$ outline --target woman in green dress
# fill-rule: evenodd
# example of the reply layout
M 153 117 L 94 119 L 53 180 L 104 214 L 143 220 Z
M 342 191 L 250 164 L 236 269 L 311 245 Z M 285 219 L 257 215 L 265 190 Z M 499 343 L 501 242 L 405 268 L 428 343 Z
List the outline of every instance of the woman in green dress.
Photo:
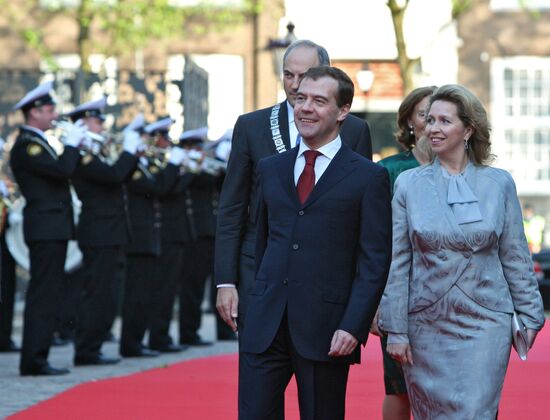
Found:
M 398 130 L 395 134 L 396 140 L 405 150 L 400 153 L 390 156 L 377 162 L 388 170 L 392 187 L 398 175 L 402 172 L 432 161 L 431 147 L 427 142 L 424 135 L 425 123 L 425 113 L 430 95 L 436 90 L 435 86 L 417 88 L 410 92 L 404 99 L 399 108 L 397 118 Z M 377 323 L 378 315 L 372 324 L 372 333 L 380 336 L 382 345 L 385 389 L 386 396 L 383 403 L 383 420 L 410 420 L 410 406 L 405 381 L 400 363 L 390 357 L 386 351 L 387 337 L 378 330 Z

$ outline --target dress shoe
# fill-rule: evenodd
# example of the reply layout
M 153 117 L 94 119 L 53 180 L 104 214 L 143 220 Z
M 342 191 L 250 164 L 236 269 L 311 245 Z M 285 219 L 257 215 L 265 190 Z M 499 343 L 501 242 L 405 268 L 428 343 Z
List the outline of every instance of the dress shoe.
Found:
M 15 344 L 14 342 L 10 340 L 10 341 L 7 345 L 3 346 L 0 347 L 0 353 L 20 352 L 21 350 L 21 348 L 16 345 Z
M 143 348 L 137 351 L 120 351 L 121 356 L 124 357 L 157 357 L 161 354 L 157 351 L 146 348 Z
M 180 344 L 190 346 L 204 347 L 213 345 L 213 342 L 209 341 L 206 341 L 199 337 L 189 340 L 180 340 Z
M 93 357 L 75 357 L 74 362 L 75 366 L 98 365 L 111 365 L 119 363 L 122 360 L 119 358 L 112 358 L 106 357 L 102 355 L 100 355 Z
M 151 346 L 151 349 L 155 350 L 161 353 L 175 353 L 187 350 L 190 347 L 187 345 L 182 345 L 170 344 L 170 345 L 162 347 L 155 347 Z
M 24 370 L 22 369 L 20 373 L 22 377 L 23 376 L 51 376 L 62 375 L 70 373 L 69 369 L 63 368 L 55 368 L 49 365 L 47 365 L 42 367 L 34 369 Z

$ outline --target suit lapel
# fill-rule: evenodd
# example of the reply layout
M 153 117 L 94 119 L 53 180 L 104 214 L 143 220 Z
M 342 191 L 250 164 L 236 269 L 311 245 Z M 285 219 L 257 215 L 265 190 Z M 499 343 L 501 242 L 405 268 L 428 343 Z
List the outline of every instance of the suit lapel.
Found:
M 358 158 L 345 144 L 342 144 L 341 148 L 332 160 L 325 171 L 316 184 L 311 194 L 303 205 L 306 207 L 310 205 L 336 184 L 340 181 L 355 169 L 354 161 L 355 163 Z
M 291 200 L 295 203 L 298 208 L 302 206 L 300 202 L 297 194 L 296 187 L 294 181 L 294 167 L 298 152 L 298 148 L 294 148 L 285 154 L 285 158 L 280 166 L 277 168 L 280 180 L 282 184 L 283 188 L 288 194 Z

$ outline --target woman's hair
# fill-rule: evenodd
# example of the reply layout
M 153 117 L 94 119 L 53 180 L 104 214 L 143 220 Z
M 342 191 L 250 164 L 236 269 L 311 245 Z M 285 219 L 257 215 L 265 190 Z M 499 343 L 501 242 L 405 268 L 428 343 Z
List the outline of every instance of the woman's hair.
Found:
M 413 90 L 404 98 L 398 110 L 397 122 L 398 128 L 397 132 L 394 134 L 397 141 L 404 147 L 409 150 L 412 149 L 415 144 L 416 140 L 414 133 L 410 134 L 410 129 L 408 121 L 412 118 L 415 106 L 426 97 L 431 95 L 436 90 L 436 86 L 428 86 L 426 87 L 421 87 Z
M 474 94 L 462 85 L 454 84 L 450 84 L 441 86 L 434 92 L 429 101 L 428 110 L 436 100 L 445 101 L 455 104 L 457 109 L 457 115 L 466 127 L 470 127 L 474 130 L 468 141 L 469 145 L 467 151 L 470 160 L 479 165 L 490 163 L 495 157 L 491 154 L 490 127 L 486 111 L 481 102 Z

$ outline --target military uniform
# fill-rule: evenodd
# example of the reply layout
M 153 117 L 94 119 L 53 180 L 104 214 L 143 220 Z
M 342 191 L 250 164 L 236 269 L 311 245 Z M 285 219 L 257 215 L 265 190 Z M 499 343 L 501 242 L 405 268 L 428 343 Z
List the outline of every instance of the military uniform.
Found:
M 30 271 L 31 279 L 28 287 L 25 306 L 23 340 L 20 369 L 22 374 L 34 374 L 48 367 L 47 359 L 52 338 L 55 317 L 59 308 L 64 274 L 64 266 L 68 240 L 74 238 L 73 208 L 69 184 L 69 179 L 76 167 L 80 157 L 78 149 L 67 145 L 62 155 L 58 156 L 39 130 L 23 125 L 11 151 L 10 164 L 15 178 L 26 201 L 23 226 L 25 240 L 30 250 Z
M 77 232 L 78 243 L 83 255 L 83 288 L 78 314 L 75 344 L 75 363 L 98 360 L 102 343 L 109 331 L 115 318 L 120 286 L 123 274 L 125 256 L 123 247 L 129 242 L 129 228 L 123 184 L 136 168 L 138 158 L 131 153 L 123 152 L 115 163 L 109 165 L 101 155 L 86 154 L 82 159 L 76 170 L 73 182 L 77 193 L 82 203 L 82 207 Z
M 129 212 L 132 233 L 132 237 L 127 249 L 127 265 L 124 290 L 122 331 L 120 345 L 120 355 L 127 357 L 147 355 L 147 350 L 143 348 L 142 341 L 150 322 L 151 300 L 153 286 L 159 275 L 158 270 L 158 260 L 161 254 L 161 203 L 159 197 L 171 189 L 178 175 L 179 167 L 169 164 L 162 170 L 158 165 L 148 162 L 139 162 L 127 185 Z
M 161 231 L 162 253 L 159 259 L 159 275 L 154 284 L 149 344 L 151 348 L 162 352 L 182 350 L 180 346 L 174 346 L 173 341 L 169 334 L 169 330 L 176 294 L 183 275 L 186 245 L 190 244 L 192 240 L 189 224 L 186 215 L 186 198 L 185 194 L 188 187 L 195 175 L 188 173 L 180 176 L 169 192 L 161 197 L 161 204 L 162 224 Z
M 186 199 L 187 211 L 190 222 L 194 240 L 187 248 L 185 259 L 184 275 L 182 278 L 179 296 L 180 301 L 179 324 L 180 342 L 184 344 L 199 344 L 204 343 L 196 332 L 200 329 L 202 313 L 201 306 L 204 296 L 205 283 L 208 277 L 213 275 L 214 265 L 214 243 L 216 228 L 216 216 L 220 189 L 222 180 L 220 176 L 216 176 L 205 173 L 198 174 L 186 193 Z M 233 339 L 235 335 L 228 325 L 216 314 L 218 339 Z M 216 298 L 215 284 L 211 291 L 211 296 Z

